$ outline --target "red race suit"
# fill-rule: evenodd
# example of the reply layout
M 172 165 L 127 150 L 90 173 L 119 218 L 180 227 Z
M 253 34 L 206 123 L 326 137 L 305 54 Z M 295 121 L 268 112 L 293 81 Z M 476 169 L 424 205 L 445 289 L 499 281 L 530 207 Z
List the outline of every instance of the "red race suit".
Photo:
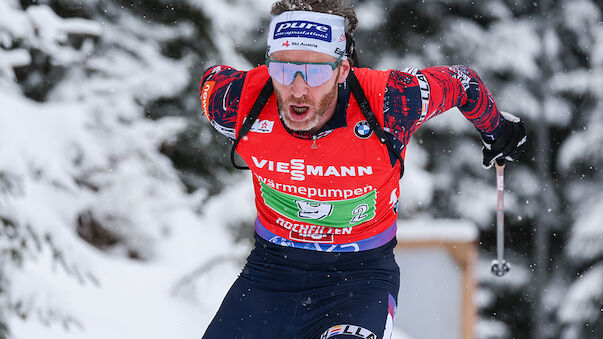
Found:
M 237 151 L 252 171 L 257 213 L 255 228 L 258 235 L 267 240 L 281 245 L 321 251 L 361 251 L 380 247 L 395 237 L 398 207 L 400 163 L 372 131 L 348 86 L 345 82 L 339 86 L 336 112 L 332 119 L 316 134 L 289 130 L 281 121 L 274 92 L 270 97 L 256 121 L 237 147 Z M 424 121 L 456 106 L 485 137 L 495 138 L 500 131 L 503 119 L 486 87 L 474 71 L 463 66 L 381 71 L 361 68 L 353 69 L 376 117 L 395 149 L 404 160 L 406 146 L 411 136 Z M 202 108 L 207 118 L 218 131 L 234 140 L 260 92 L 269 77 L 266 66 L 261 66 L 244 73 L 225 66 L 215 66 L 205 72 L 200 88 Z

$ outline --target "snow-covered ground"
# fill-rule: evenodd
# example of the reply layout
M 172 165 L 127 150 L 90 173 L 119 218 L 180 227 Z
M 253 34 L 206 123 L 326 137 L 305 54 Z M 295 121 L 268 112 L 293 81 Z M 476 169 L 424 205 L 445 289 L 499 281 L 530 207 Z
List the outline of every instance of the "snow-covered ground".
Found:
M 31 302 L 41 303 L 53 308 L 59 305 L 75 318 L 66 326 L 60 322 L 53 322 L 47 325 L 39 321 L 48 315 L 34 314 L 27 320 L 12 316 L 9 325 L 15 337 L 20 339 L 37 338 L 76 339 L 135 338 L 159 339 L 170 338 L 199 338 L 208 324 L 228 289 L 238 274 L 250 247 L 244 245 L 234 246 L 222 227 L 226 221 L 211 215 L 200 217 L 183 212 L 168 238 L 157 246 L 156 259 L 150 263 L 143 263 L 105 254 L 93 248 L 86 249 L 86 254 L 94 258 L 95 283 L 89 281 L 82 285 L 59 269 L 53 267 L 50 251 L 44 251 L 34 260 L 29 260 L 23 268 L 24 272 L 13 277 L 16 289 L 51 284 L 31 297 L 37 299 Z M 225 202 L 232 202 L 232 196 L 248 196 L 251 192 L 242 185 L 233 188 L 214 201 L 207 202 L 207 208 L 224 208 Z

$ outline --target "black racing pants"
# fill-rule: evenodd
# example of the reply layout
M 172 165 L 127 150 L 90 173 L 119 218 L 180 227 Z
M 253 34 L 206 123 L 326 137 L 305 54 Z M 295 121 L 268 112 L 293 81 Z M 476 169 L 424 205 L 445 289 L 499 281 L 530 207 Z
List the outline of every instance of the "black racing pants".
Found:
M 367 251 L 347 253 L 322 252 L 285 247 L 268 242 L 256 235 L 256 246 L 250 255 L 242 272 L 229 291 L 203 337 L 205 339 L 284 339 L 371 338 L 376 339 L 390 339 L 399 285 L 399 269 L 394 259 L 393 250 L 396 243 L 395 239 L 383 246 Z

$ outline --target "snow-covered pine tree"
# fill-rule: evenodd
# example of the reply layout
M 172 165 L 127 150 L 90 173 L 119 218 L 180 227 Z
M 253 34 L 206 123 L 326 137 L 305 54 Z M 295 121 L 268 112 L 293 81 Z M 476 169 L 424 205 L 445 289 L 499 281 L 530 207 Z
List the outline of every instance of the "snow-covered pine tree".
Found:
M 10 325 L 16 318 L 52 326 L 57 324 L 83 331 L 90 325 L 78 317 L 78 303 L 68 291 L 91 286 L 103 289 L 104 281 L 94 273 L 107 264 L 106 255 L 148 262 L 154 261 L 157 245 L 185 220 L 195 226 L 204 197 L 219 192 L 230 167 L 227 156 L 228 142 L 216 134 L 206 121 L 199 118 L 198 83 L 203 70 L 218 62 L 249 69 L 249 62 L 239 55 L 262 48 L 253 37 L 262 34 L 257 23 L 265 19 L 266 5 L 259 9 L 257 0 L 232 3 L 188 1 L 54 0 L 21 1 L 7 0 L 0 3 L 0 204 L 0 337 L 11 337 Z M 228 247 L 214 236 L 226 231 L 213 227 L 212 247 Z M 199 256 L 196 260 L 202 265 L 212 256 Z
M 69 297 L 69 283 L 64 282 L 65 276 L 78 283 L 100 286 L 102 282 L 94 276 L 99 257 L 82 239 L 99 248 L 115 255 L 147 260 L 153 257 L 155 243 L 169 231 L 175 214 L 181 209 L 194 210 L 195 204 L 187 194 L 170 161 L 158 151 L 162 145 L 170 144 L 185 126 L 183 118 L 165 117 L 152 122 L 145 117 L 145 108 L 161 99 L 168 100 L 178 97 L 194 81 L 188 71 L 193 59 L 185 55 L 173 56 L 162 50 L 179 39 L 195 40 L 197 31 L 192 23 L 165 23 L 148 19 L 118 1 L 23 1 L 9 0 L 0 2 L 0 178 L 0 318 L 2 336 L 8 336 L 7 317 L 15 317 L 47 324 L 61 323 L 67 327 L 85 328 L 77 317 L 77 302 Z
M 560 134 L 554 166 L 562 190 L 563 204 L 561 210 L 569 217 L 566 224 L 555 230 L 552 239 L 563 238 L 563 248 L 557 247 L 557 257 L 552 266 L 554 280 L 551 284 L 551 292 L 545 296 L 554 315 L 558 328 L 559 337 L 563 339 L 586 338 L 603 338 L 603 314 L 601 308 L 603 304 L 603 228 L 600 223 L 603 218 L 603 154 L 600 149 L 603 141 L 603 6 L 600 1 L 566 1 L 556 6 L 559 14 L 555 30 L 559 37 L 554 61 L 558 66 L 551 83 L 552 95 L 567 100 L 571 106 L 571 122 Z
M 69 35 L 91 40 L 99 35 L 101 30 L 99 25 L 84 19 L 66 20 L 60 18 L 47 6 L 30 6 L 26 9 L 17 1 L 5 1 L 0 4 L 0 44 L 0 82 L 2 89 L 0 96 L 0 129 L 0 252 L 1 274 L 0 287 L 3 337 L 10 332 L 5 322 L 8 316 L 37 317 L 37 321 L 47 322 L 61 322 L 66 326 L 77 324 L 70 310 L 54 300 L 40 300 L 40 294 L 57 292 L 58 286 L 39 278 L 37 271 L 27 266 L 31 262 L 44 260 L 50 269 L 58 266 L 82 282 L 95 280 L 86 262 L 87 256 L 75 257 L 70 255 L 78 250 L 76 236 L 73 228 L 78 204 L 74 193 L 78 190 L 74 178 L 74 159 L 78 154 L 80 141 L 77 134 L 70 132 L 66 138 L 54 139 L 63 126 L 68 131 L 73 125 L 60 126 L 61 121 L 67 117 L 77 113 L 73 106 L 66 104 L 57 104 L 53 107 L 42 107 L 24 96 L 35 82 L 42 87 L 46 84 L 45 79 L 56 77 L 61 66 L 80 63 L 85 59 L 89 44 L 77 48 L 68 42 Z M 32 67 L 29 80 L 19 84 L 19 68 Z M 31 94 L 32 98 L 39 99 L 47 93 L 41 89 L 38 96 Z M 47 290 L 40 290 L 36 283 L 41 283 Z M 65 224 L 71 217 L 73 222 Z
M 500 108 L 517 114 L 525 120 L 528 128 L 530 149 L 517 164 L 510 164 L 507 169 L 506 217 L 508 254 L 514 266 L 511 276 L 501 280 L 492 277 L 487 269 L 494 252 L 494 196 L 493 173 L 480 168 L 480 144 L 475 130 L 456 112 L 450 112 L 427 123 L 411 143 L 407 155 L 410 168 L 406 174 L 409 184 L 401 193 L 401 216 L 408 217 L 424 214 L 447 218 L 468 218 L 481 226 L 482 269 L 478 270 L 480 319 L 477 330 L 478 338 L 510 338 L 518 334 L 536 338 L 599 338 L 601 325 L 601 270 L 603 230 L 595 220 L 600 220 L 601 162 L 599 147 L 603 134 L 601 130 L 601 35 L 602 4 L 589 0 L 551 2 L 546 14 L 537 1 L 502 1 L 472 2 L 452 0 L 433 2 L 381 1 L 359 1 L 360 31 L 356 34 L 361 60 L 365 65 L 390 68 L 464 64 L 476 69 L 491 90 Z M 542 83 L 544 66 L 551 72 L 549 84 Z M 550 21 L 550 29 L 545 32 L 539 25 Z M 545 44 L 550 52 L 549 61 L 543 57 Z M 540 265 L 540 279 L 535 279 L 536 264 Z M 539 236 L 535 237 L 535 227 L 541 227 Z M 535 286 L 535 281 L 542 281 L 544 286 Z M 537 159 L 545 161 L 537 166 Z M 548 173 L 539 173 L 543 167 Z

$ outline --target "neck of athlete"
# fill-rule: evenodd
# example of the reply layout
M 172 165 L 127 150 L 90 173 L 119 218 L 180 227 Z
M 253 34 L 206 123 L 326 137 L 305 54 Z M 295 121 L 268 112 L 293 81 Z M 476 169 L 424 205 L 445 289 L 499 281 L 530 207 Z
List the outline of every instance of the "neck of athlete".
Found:
M 312 134 L 316 134 L 321 128 L 325 126 L 328 121 L 333 117 L 337 108 L 338 97 L 339 95 L 338 90 L 336 90 L 336 94 L 327 107 L 326 111 L 325 109 L 325 114 L 319 119 L 317 125 L 312 128 L 308 131 Z

